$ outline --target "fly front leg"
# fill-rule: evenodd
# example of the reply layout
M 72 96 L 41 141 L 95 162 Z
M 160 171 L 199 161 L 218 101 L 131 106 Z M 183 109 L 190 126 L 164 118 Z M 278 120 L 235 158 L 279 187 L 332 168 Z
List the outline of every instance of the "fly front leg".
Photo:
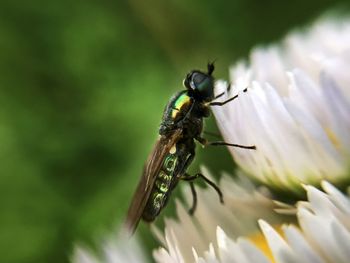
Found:
M 197 179 L 197 178 L 201 178 L 202 179 L 213 188 L 217 193 L 219 197 L 220 203 L 224 203 L 223 196 L 223 195 L 219 187 L 213 182 L 200 173 L 198 173 L 192 176 L 186 173 L 184 175 L 180 177 L 180 179 L 185 181 L 189 181 L 191 189 L 193 200 L 192 206 L 188 211 L 190 215 L 193 215 L 197 205 L 197 195 L 194 186 L 193 181 Z
M 223 141 L 214 141 L 210 142 L 206 139 L 201 137 L 197 137 L 196 140 L 204 146 L 210 145 L 217 146 L 229 146 L 241 148 L 245 149 L 249 149 L 256 150 L 256 146 L 255 145 L 249 146 L 242 145 L 238 144 L 227 143 Z
M 223 92 L 215 96 L 213 100 L 217 99 L 221 97 L 226 93 L 224 92 L 229 92 L 231 88 L 231 83 L 229 83 L 226 88 L 226 91 Z
M 236 100 L 234 99 L 238 98 L 239 95 L 238 94 L 230 98 L 225 101 L 221 102 L 210 102 L 209 105 L 212 106 L 222 106 L 231 101 Z M 215 97 L 214 100 L 220 97 L 224 94 L 224 92 L 220 94 Z M 245 92 L 247 91 L 247 88 L 246 88 L 242 91 Z

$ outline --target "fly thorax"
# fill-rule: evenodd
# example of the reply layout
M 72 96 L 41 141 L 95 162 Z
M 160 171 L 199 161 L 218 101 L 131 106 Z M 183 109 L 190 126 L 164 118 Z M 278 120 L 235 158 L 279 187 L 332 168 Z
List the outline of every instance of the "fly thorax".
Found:
M 207 118 L 205 117 L 209 117 L 210 115 L 210 110 L 209 106 L 208 106 L 205 104 L 201 104 L 200 108 L 201 116 Z
M 185 120 L 184 129 L 184 137 L 193 138 L 195 138 L 201 134 L 203 127 L 203 119 L 201 118 L 193 117 L 186 121 Z
M 162 135 L 166 135 L 171 132 L 173 131 L 175 125 L 174 121 L 170 119 L 165 119 L 167 120 L 163 120 L 163 121 L 160 125 L 159 130 L 159 134 Z
M 173 103 L 171 113 L 170 111 L 171 119 L 175 122 L 180 119 L 184 118 L 190 109 L 192 104 L 192 100 L 191 97 L 188 96 L 187 92 L 183 92 L 185 93 L 180 94 L 176 100 Z
M 163 135 L 167 135 L 170 132 L 177 128 L 177 124 L 186 117 L 188 112 L 191 108 L 191 106 L 193 102 L 191 98 L 186 90 L 182 91 L 181 91 L 174 95 L 168 103 L 164 111 L 163 115 L 162 122 L 159 129 L 159 134 Z

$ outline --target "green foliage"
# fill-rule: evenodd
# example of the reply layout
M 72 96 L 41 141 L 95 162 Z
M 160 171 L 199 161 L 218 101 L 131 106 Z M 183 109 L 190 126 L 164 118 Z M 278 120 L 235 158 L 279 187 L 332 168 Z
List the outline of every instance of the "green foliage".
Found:
M 0 237 L 0 262 L 68 262 L 75 240 L 92 244 L 123 220 L 129 201 L 138 181 L 146 157 L 155 139 L 163 108 L 171 94 L 182 88 L 181 83 L 186 72 L 193 68 L 203 68 L 209 60 L 217 59 L 216 76 L 227 77 L 227 66 L 236 59 L 245 56 L 254 45 L 276 40 L 294 26 L 303 25 L 335 2 L 330 0 L 294 1 L 268 1 L 238 0 L 229 2 L 219 1 L 127 1 L 54 1 L 48 2 L 36 0 L 22 2 L 5 0 L 0 3 L 0 189 L 1 196 Z M 218 175 L 222 169 L 232 170 L 232 162 L 225 149 L 199 150 L 199 157 L 190 171 L 198 170 L 198 164 L 204 162 Z M 211 158 L 219 154 L 223 156 L 219 164 Z M 216 131 L 212 120 L 208 129 Z M 148 231 L 142 225 L 141 230 L 147 237 Z

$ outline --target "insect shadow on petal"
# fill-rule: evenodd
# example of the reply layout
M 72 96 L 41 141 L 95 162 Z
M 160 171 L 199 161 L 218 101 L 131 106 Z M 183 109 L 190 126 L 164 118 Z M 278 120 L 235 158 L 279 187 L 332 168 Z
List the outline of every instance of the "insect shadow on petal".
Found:
M 184 85 L 186 89 L 178 92 L 171 98 L 165 108 L 161 124 L 159 130 L 159 138 L 156 143 L 145 164 L 142 175 L 130 205 L 125 223 L 125 228 L 130 235 L 133 234 L 141 218 L 147 222 L 152 222 L 166 205 L 171 194 L 177 183 L 181 180 L 189 182 L 193 198 L 193 202 L 192 206 L 189 210 L 190 215 L 194 213 L 197 203 L 197 196 L 193 181 L 197 179 L 202 179 L 216 191 L 219 197 L 221 203 L 223 203 L 223 196 L 221 191 L 217 185 L 200 173 L 193 175 L 189 175 L 186 171 L 193 160 L 195 156 L 195 140 L 204 146 L 209 145 L 217 146 L 223 145 L 253 150 L 257 148 L 254 146 L 247 146 L 219 141 L 210 142 L 202 137 L 203 125 L 203 119 L 210 116 L 210 106 L 222 106 L 238 97 L 238 95 L 221 102 L 213 102 L 224 94 L 224 92 L 214 97 L 214 78 L 212 74 L 214 70 L 214 63 L 209 63 L 207 67 L 207 73 L 197 70 L 193 70 L 188 74 L 184 80 Z

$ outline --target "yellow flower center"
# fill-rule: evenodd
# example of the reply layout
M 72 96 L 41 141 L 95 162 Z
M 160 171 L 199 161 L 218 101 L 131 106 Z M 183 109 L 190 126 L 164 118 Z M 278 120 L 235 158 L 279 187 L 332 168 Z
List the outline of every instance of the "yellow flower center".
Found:
M 337 138 L 335 134 L 330 128 L 326 128 L 325 131 L 328 137 L 332 143 L 336 148 L 339 148 L 340 144 L 338 139 Z
M 270 261 L 275 263 L 276 262 L 274 258 L 270 248 L 264 236 L 261 232 L 258 232 L 248 237 L 251 242 L 263 252 L 263 253 Z M 278 234 L 282 237 L 284 237 L 284 234 L 282 230 L 282 226 L 280 225 L 276 225 L 272 227 L 278 232 Z

